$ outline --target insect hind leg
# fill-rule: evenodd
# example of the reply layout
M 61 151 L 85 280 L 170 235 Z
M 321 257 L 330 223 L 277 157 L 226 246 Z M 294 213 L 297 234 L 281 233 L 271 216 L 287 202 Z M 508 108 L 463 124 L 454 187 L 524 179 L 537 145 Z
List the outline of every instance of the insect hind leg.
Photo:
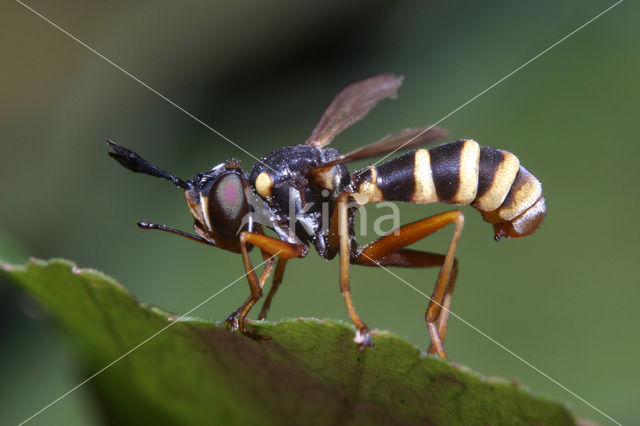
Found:
M 455 210 L 436 215 L 401 227 L 395 231 L 363 247 L 353 259 L 352 263 L 368 266 L 385 266 L 422 267 L 441 266 L 439 275 L 425 315 L 426 320 L 431 339 L 429 353 L 435 353 L 442 357 L 447 357 L 443 347 L 443 342 L 446 331 L 451 298 L 457 275 L 457 262 L 455 258 L 455 252 L 464 222 L 464 217 L 461 211 Z M 455 230 L 448 249 L 446 255 L 437 254 L 407 249 L 403 248 L 439 230 L 450 223 L 455 223 Z
M 367 259 L 363 256 L 353 261 L 354 264 L 373 267 L 393 267 L 416 268 L 443 267 L 446 256 L 442 254 L 434 253 L 410 249 L 402 248 L 388 254 L 377 260 Z M 442 305 L 441 311 L 437 318 L 436 327 L 441 342 L 444 341 L 446 333 L 452 294 L 454 289 L 458 270 L 458 262 L 454 257 L 454 262 Z M 429 348 L 429 353 L 436 353 L 435 345 L 431 344 Z

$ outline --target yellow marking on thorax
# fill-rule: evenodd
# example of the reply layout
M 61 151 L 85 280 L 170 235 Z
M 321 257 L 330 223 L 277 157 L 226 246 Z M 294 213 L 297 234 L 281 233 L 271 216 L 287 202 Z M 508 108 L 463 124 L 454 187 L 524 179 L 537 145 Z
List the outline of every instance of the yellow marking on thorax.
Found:
M 333 181 L 334 174 L 333 176 L 333 168 L 328 168 L 314 174 L 314 178 L 316 179 L 316 182 L 324 188 L 331 190 L 335 189 L 334 188 Z
M 477 192 L 478 182 L 478 176 L 480 152 L 480 146 L 473 140 L 465 140 L 460 156 L 459 173 L 459 184 L 456 194 L 450 202 L 455 204 L 466 205 L 471 203 L 475 198 Z
M 255 183 L 255 188 L 259 195 L 266 199 L 271 197 L 272 193 L 273 181 L 270 176 L 267 172 L 262 172 L 257 176 Z
M 415 152 L 414 160 L 415 162 L 414 172 L 415 186 L 415 191 L 411 201 L 415 203 L 422 204 L 437 202 L 438 200 L 432 174 L 429 151 L 425 149 L 420 149 Z
M 506 151 L 500 150 L 503 155 L 503 160 L 496 170 L 491 186 L 480 198 L 476 199 L 474 206 L 481 211 L 491 211 L 497 209 L 504 201 L 516 177 L 520 167 L 519 159 L 511 153 Z

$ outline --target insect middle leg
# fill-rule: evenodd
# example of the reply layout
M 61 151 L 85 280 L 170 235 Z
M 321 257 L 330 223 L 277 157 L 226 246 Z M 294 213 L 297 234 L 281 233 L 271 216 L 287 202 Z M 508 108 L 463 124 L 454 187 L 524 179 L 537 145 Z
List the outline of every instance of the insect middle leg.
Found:
M 442 266 L 432 295 L 425 316 L 431 340 L 429 353 L 434 353 L 446 358 L 447 356 L 443 346 L 443 342 L 447 324 L 452 292 L 457 274 L 457 263 L 455 259 L 455 252 L 462 230 L 464 222 L 463 212 L 457 210 L 440 214 L 405 225 L 393 232 L 363 247 L 356 256 L 352 263 L 370 266 L 393 266 L 416 267 Z M 424 238 L 434 232 L 451 223 L 455 223 L 455 230 L 445 256 L 436 254 L 405 249 L 405 247 Z
M 258 320 L 265 320 L 274 296 L 282 280 L 287 260 L 286 258 L 279 258 L 277 263 L 276 268 L 274 275 L 272 286 L 264 302 L 259 315 Z
M 351 258 L 350 236 L 348 222 L 348 194 L 344 193 L 339 196 L 336 213 L 337 215 L 337 231 L 339 238 L 340 268 L 340 286 L 347 310 L 349 316 L 356 329 L 356 335 L 354 339 L 360 349 L 368 346 L 373 348 L 373 343 L 371 338 L 369 329 L 360 318 L 356 311 L 351 297 L 349 275 L 349 270 Z M 335 234 L 335 228 L 331 231 Z

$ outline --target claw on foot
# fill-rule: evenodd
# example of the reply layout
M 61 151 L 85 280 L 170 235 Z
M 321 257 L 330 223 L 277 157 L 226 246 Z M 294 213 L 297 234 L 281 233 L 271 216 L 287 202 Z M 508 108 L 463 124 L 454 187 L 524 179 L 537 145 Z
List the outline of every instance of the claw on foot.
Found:
M 374 347 L 371 336 L 370 331 L 366 328 L 358 329 L 355 334 L 354 341 L 357 345 L 358 349 L 362 350 L 366 347 Z
M 428 328 L 431 338 L 431 342 L 428 351 L 429 354 L 434 354 L 448 360 L 449 359 L 444 349 L 442 341 L 438 333 L 435 323 L 428 323 Z
M 449 358 L 445 351 L 444 350 L 440 351 L 437 349 L 432 345 L 430 345 L 428 350 L 427 353 L 434 355 L 436 355 L 442 358 L 449 360 Z
M 271 336 L 264 335 L 260 335 L 254 332 L 247 331 L 245 328 L 245 321 L 249 321 L 247 320 L 240 322 L 239 318 L 240 316 L 238 311 L 231 313 L 226 319 L 225 323 L 228 330 L 233 331 L 240 331 L 242 335 L 258 341 L 265 340 L 270 340 Z
M 237 311 L 229 315 L 225 320 L 225 324 L 228 330 L 235 331 L 241 328 L 238 320 L 239 315 Z

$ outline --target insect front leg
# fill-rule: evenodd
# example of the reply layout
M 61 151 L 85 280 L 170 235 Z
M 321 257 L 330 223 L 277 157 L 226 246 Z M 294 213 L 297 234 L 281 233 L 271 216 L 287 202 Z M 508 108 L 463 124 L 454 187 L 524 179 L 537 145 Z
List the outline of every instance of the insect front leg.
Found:
M 258 337 L 246 332 L 244 325 L 245 318 L 251 308 L 261 296 L 261 290 L 265 283 L 271 273 L 274 261 L 270 256 L 265 261 L 265 268 L 260 275 L 259 280 L 252 267 L 247 275 L 251 292 L 248 298 L 243 304 L 227 317 L 225 321 L 229 329 L 234 331 L 239 329 L 243 335 L 250 337 Z M 262 337 L 268 339 L 267 335 Z
M 248 299 L 235 311 L 227 318 L 226 322 L 231 329 L 238 329 L 243 335 L 255 338 L 256 336 L 252 335 L 245 330 L 245 320 L 252 307 L 262 295 L 262 288 L 271 272 L 276 257 L 283 259 L 289 259 L 303 256 L 306 252 L 304 245 L 298 245 L 267 236 L 263 234 L 243 231 L 240 235 L 240 244 L 243 261 L 251 293 Z M 256 246 L 261 250 L 265 259 L 265 269 L 258 279 L 250 260 L 247 246 L 250 244 Z M 261 336 L 261 338 L 268 338 L 268 336 Z

